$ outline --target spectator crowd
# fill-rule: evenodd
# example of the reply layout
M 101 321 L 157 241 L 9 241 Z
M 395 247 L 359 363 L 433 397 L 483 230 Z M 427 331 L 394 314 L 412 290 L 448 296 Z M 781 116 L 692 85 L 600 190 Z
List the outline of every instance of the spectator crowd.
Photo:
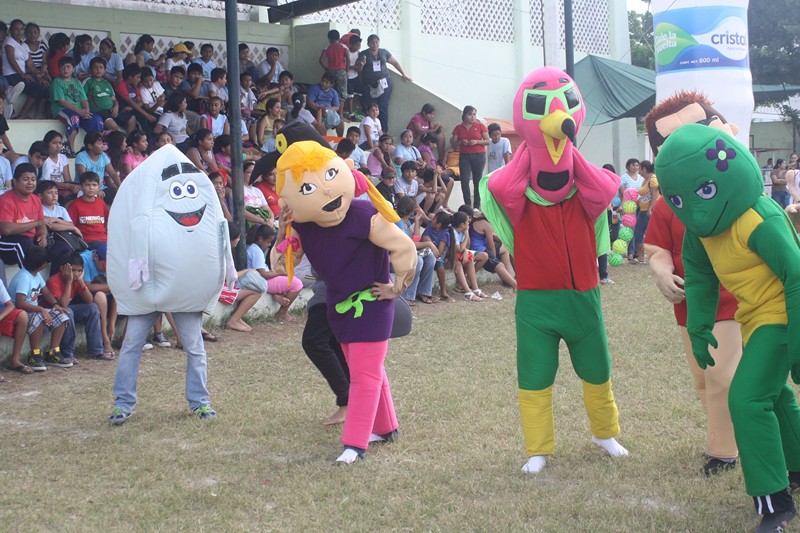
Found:
M 354 168 L 369 177 L 400 216 L 399 226 L 416 244 L 419 258 L 415 280 L 403 296 L 410 305 L 454 300 L 445 282 L 445 270 L 453 270 L 457 291 L 475 303 L 486 298 L 476 279 L 480 269 L 496 273 L 504 284 L 515 288 L 512 259 L 481 212 L 477 184 L 487 169 L 492 172 L 510 160 L 511 146 L 496 124 L 482 124 L 474 107 L 467 106 L 447 143 L 445 127 L 436 121 L 436 109 L 428 103 L 410 118 L 398 141 L 387 133 L 392 85 L 386 65 L 392 65 L 406 81 L 410 80 L 395 57 L 381 46 L 378 35 L 370 35 L 363 51 L 361 34 L 356 28 L 343 36 L 332 29 L 318 60 L 323 70 L 318 83 L 302 91 L 281 63 L 278 48 L 269 48 L 263 63 L 252 62 L 248 44 L 239 44 L 240 92 L 238 99 L 227 90 L 227 71 L 213 61 L 214 46 L 187 41 L 156 51 L 153 36 L 141 35 L 130 55 L 122 58 L 111 38 L 103 39 L 96 50 L 90 35 L 77 35 L 73 43 L 65 33 L 53 33 L 45 44 L 35 23 L 16 20 L 0 24 L 2 75 L 0 79 L 0 190 L 0 259 L 7 265 L 20 265 L 19 273 L 0 284 L 0 334 L 15 339 L 8 369 L 24 374 L 77 364 L 75 322 L 85 324 L 87 356 L 113 361 L 116 305 L 105 278 L 108 211 L 123 180 L 155 150 L 167 144 L 175 145 L 214 183 L 224 215 L 232 223 L 231 126 L 226 114 L 237 101 L 241 111 L 244 164 L 245 229 L 230 223 L 232 243 L 244 238 L 247 244 L 247 265 L 233 286 L 224 286 L 220 301 L 236 306 L 226 326 L 233 331 L 250 331 L 243 315 L 266 293 L 278 303 L 280 320 L 294 321 L 287 308 L 312 276 L 301 252 L 296 261 L 298 276 L 290 283 L 274 243 L 283 240 L 284 222 L 275 190 L 276 164 L 255 163 L 276 149 L 276 135 L 281 128 L 298 123 L 309 124 L 329 141 L 340 157 L 352 160 Z M 29 118 L 58 118 L 64 130 L 51 130 L 22 153 L 8 139 L 9 117 L 18 128 Z M 465 204 L 454 212 L 449 206 L 452 189 L 460 178 Z M 172 345 L 162 333 L 159 319 L 146 347 Z M 44 330 L 51 332 L 50 349 L 41 348 Z M 25 336 L 30 340 L 31 354 L 21 354 Z M 85 131 L 82 146 L 76 146 L 79 130 Z M 438 294 L 434 294 L 434 276 L 439 280 Z M 205 331 L 206 340 L 217 340 Z

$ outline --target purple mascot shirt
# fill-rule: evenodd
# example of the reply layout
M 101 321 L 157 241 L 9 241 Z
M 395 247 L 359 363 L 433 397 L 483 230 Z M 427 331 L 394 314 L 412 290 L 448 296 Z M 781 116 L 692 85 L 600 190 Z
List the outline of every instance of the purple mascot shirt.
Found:
M 393 300 L 373 301 L 362 300 L 363 313 L 356 319 L 357 307 L 350 307 L 344 314 L 336 311 L 336 305 L 362 290 L 369 289 L 374 282 L 390 283 L 388 252 L 369 241 L 372 217 L 378 212 L 369 201 L 353 200 L 344 220 L 336 226 L 325 228 L 311 222 L 301 223 L 293 222 L 292 226 L 300 237 L 303 248 L 317 274 L 327 285 L 328 318 L 331 329 L 340 343 L 385 341 L 389 338 L 393 322 L 394 304 Z

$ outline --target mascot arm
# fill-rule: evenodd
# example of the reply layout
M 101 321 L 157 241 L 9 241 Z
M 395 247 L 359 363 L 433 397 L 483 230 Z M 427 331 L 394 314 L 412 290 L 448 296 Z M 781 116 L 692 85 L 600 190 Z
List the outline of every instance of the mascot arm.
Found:
M 787 318 L 788 348 L 790 360 L 794 365 L 800 363 L 800 252 L 792 230 L 786 217 L 782 215 L 767 217 L 757 226 L 748 239 L 748 247 L 761 257 L 767 265 L 781 281 L 784 286 Z
M 137 290 L 141 288 L 143 284 L 150 279 L 149 266 L 150 224 L 149 217 L 145 216 L 139 216 L 130 221 L 130 243 L 131 256 L 128 261 L 128 277 L 129 285 L 132 290 Z
M 394 287 L 394 292 L 399 294 L 406 290 L 413 279 L 416 271 L 417 253 L 415 244 L 401 229 L 394 224 L 389 222 L 379 213 L 372 217 L 369 239 L 373 244 L 390 252 L 390 259 L 393 269 L 396 274 L 396 281 Z
M 720 284 L 705 249 L 697 236 L 686 230 L 684 237 L 682 254 L 685 270 L 685 292 L 688 312 L 687 329 L 691 342 L 693 354 L 699 366 L 704 369 L 708 366 L 714 366 L 714 361 L 709 352 L 709 344 L 715 348 L 719 345 L 712 332 L 716 319 L 717 308 L 719 300 Z
M 589 217 L 595 219 L 605 212 L 613 198 L 618 192 L 620 184 L 620 178 L 608 170 L 598 168 L 584 159 L 578 150 L 573 150 L 574 180 L 582 206 Z
M 232 253 L 232 250 L 229 238 L 228 221 L 223 219 L 220 224 L 219 234 L 219 238 L 222 244 L 224 263 L 223 267 L 225 283 L 230 287 L 237 281 L 238 277 Z
M 516 154 L 508 164 L 489 175 L 487 186 L 489 191 L 500 205 L 504 208 L 512 226 L 516 225 L 521 219 L 524 213 L 525 206 L 528 201 L 525 194 L 531 178 L 531 163 L 530 154 L 525 141 L 517 149 Z

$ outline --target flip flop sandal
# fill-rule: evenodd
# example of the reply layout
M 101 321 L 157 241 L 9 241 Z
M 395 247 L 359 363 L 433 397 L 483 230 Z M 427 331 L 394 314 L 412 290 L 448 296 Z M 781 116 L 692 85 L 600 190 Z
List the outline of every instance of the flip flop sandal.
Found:
M 219 338 L 215 336 L 210 333 L 203 333 L 202 336 L 203 340 L 209 342 L 218 342 Z
M 425 295 L 421 296 L 420 295 L 419 299 L 422 303 L 429 304 L 433 304 L 434 302 L 433 298 L 430 296 L 423 296 Z
M 404 299 L 409 307 L 415 307 L 416 305 L 415 301 L 413 300 Z
M 488 297 L 484 292 L 479 289 L 475 289 L 477 290 L 472 291 L 475 295 L 476 296 L 480 298 L 484 298 L 484 299 Z
M 26 365 L 21 365 L 23 364 L 13 367 L 7 367 L 8 370 L 20 373 L 20 374 L 27 375 L 33 374 L 33 369 Z
M 95 357 L 96 360 L 111 361 L 113 361 L 116 357 L 116 356 L 113 351 L 108 351 L 96 356 Z

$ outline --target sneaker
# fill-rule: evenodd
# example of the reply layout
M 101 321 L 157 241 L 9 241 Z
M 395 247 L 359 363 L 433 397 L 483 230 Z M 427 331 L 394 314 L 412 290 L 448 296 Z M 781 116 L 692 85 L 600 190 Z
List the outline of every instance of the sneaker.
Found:
M 216 412 L 212 409 L 210 405 L 204 404 L 194 410 L 193 413 L 196 416 L 201 420 L 206 420 L 216 418 L 217 416 Z
M 126 412 L 119 408 L 114 408 L 111 415 L 109 417 L 109 421 L 111 424 L 116 426 L 124 424 L 127 420 L 132 414 L 131 412 Z
M 167 340 L 162 331 L 153 335 L 152 339 L 152 343 L 161 347 L 171 347 L 171 343 Z
M 27 365 L 37 372 L 44 371 L 47 369 L 45 363 L 44 357 L 40 354 L 36 355 L 31 354 L 28 358 Z
M 25 82 L 21 82 L 8 90 L 5 102 L 6 102 L 4 111 L 6 119 L 11 119 L 14 115 L 14 107 L 21 107 L 21 102 L 15 102 L 22 94 L 25 88 Z M 17 103 L 17 106 L 13 105 Z
M 720 473 L 723 471 L 735 468 L 737 463 L 736 459 L 730 460 L 723 460 L 715 457 L 711 457 L 708 462 L 704 465 L 703 470 L 706 476 L 709 476 Z
M 614 284 L 614 281 L 609 278 L 603 278 L 605 279 L 601 279 L 600 282 L 602 284 Z
M 68 368 L 73 366 L 73 362 L 68 362 L 61 354 L 56 352 L 52 350 L 47 350 L 45 358 L 45 364 L 51 366 L 55 366 L 63 368 Z
M 147 342 L 142 346 L 142 350 L 145 351 L 154 349 L 154 345 L 148 342 Z
M 65 357 L 64 360 L 65 362 L 70 363 L 73 365 L 78 365 L 78 359 L 74 357 Z

